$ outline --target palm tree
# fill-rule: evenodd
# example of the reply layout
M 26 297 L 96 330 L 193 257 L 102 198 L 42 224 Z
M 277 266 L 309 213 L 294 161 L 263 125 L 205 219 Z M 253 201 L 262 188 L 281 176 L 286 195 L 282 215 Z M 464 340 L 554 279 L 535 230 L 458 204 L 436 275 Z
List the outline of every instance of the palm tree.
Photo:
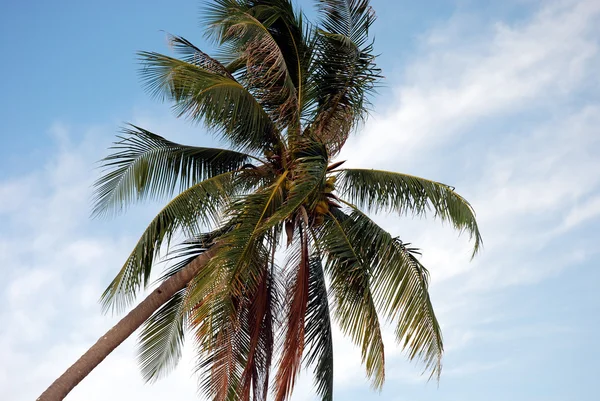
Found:
M 178 362 L 186 331 L 192 334 L 197 347 L 201 389 L 213 400 L 265 400 L 271 383 L 275 401 L 288 400 L 302 364 L 313 366 L 316 390 L 325 401 L 333 398 L 333 359 L 332 320 L 360 347 L 367 375 L 377 389 L 384 383 L 384 352 L 380 316 L 395 323 L 395 336 L 410 358 L 422 361 L 432 377 L 440 377 L 443 348 L 441 331 L 428 295 L 428 273 L 417 257 L 419 251 L 378 226 L 365 212 L 383 211 L 420 216 L 432 211 L 435 217 L 470 235 L 476 254 L 482 241 L 471 205 L 448 185 L 400 173 L 342 167 L 343 161 L 333 162 L 353 129 L 365 118 L 371 93 L 380 77 L 367 33 L 375 18 L 368 0 L 318 0 L 320 22 L 311 26 L 288 0 L 216 0 L 204 10 L 209 35 L 222 49 L 214 59 L 182 37 L 170 36 L 170 42 L 181 58 L 175 58 L 152 52 L 141 52 L 143 82 L 154 96 L 173 101 L 176 114 L 203 123 L 231 145 L 231 150 L 179 145 L 137 126 L 129 126 L 115 146 L 115 152 L 104 160 L 107 172 L 97 183 L 96 216 L 121 212 L 135 201 L 175 196 L 150 223 L 124 265 L 101 298 L 106 309 L 124 310 L 148 283 L 160 250 L 181 232 L 190 239 L 169 250 L 169 258 L 178 260 L 158 280 L 162 283 L 85 354 L 38 399 L 59 401 L 117 346 L 141 326 L 139 356 L 144 379 L 152 382 L 170 371 Z M 286 260 L 279 265 L 274 254 L 285 247 Z

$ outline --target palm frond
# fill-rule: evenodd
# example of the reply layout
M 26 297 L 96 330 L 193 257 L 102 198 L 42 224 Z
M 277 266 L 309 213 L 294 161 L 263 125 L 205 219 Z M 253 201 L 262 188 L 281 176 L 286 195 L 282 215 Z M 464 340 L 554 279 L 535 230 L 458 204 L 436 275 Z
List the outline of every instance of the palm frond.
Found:
M 188 146 L 169 141 L 158 135 L 137 126 L 131 125 L 123 130 L 124 134 L 112 148 L 115 152 L 102 160 L 102 166 L 109 171 L 96 181 L 95 203 L 93 215 L 102 215 L 124 211 L 130 203 L 148 198 L 156 199 L 171 196 L 177 188 L 180 192 L 205 179 L 240 168 L 254 157 L 244 153 L 222 149 Z
M 338 176 L 337 186 L 346 199 L 369 211 L 377 211 L 384 210 L 398 213 L 402 215 L 411 214 L 415 216 L 421 216 L 431 209 L 435 216 L 443 221 L 449 221 L 459 232 L 466 231 L 474 242 L 473 257 L 478 251 L 482 242 L 474 211 L 470 204 L 451 187 L 441 183 L 414 176 L 398 173 L 378 170 L 356 169 L 342 169 Z
M 242 56 L 245 66 L 237 71 L 237 74 L 273 119 L 283 128 L 298 114 L 298 95 L 283 53 L 268 27 L 263 24 L 278 18 L 277 11 L 271 8 L 261 7 L 259 15 L 251 15 L 256 13 L 243 12 L 228 17 L 227 26 L 223 40 L 229 43 L 228 50 L 231 51 L 232 47 Z M 261 13 L 266 21 L 262 22 L 256 17 L 261 17 Z
M 178 292 L 155 312 L 143 325 L 139 336 L 138 353 L 138 358 L 144 381 L 153 382 L 165 376 L 175 368 L 180 360 L 184 341 L 185 329 L 187 321 L 184 307 L 185 289 Z
M 309 252 L 306 228 L 301 222 L 302 218 L 298 217 L 296 224 L 298 235 L 295 244 L 295 251 L 287 264 L 292 267 L 289 272 L 286 296 L 287 301 L 285 306 L 286 312 L 285 334 L 282 344 L 282 352 L 275 381 L 276 385 L 274 400 L 279 401 L 286 401 L 292 393 L 297 376 L 300 370 L 305 341 L 305 320 L 309 297 Z
M 202 338 L 198 335 L 199 350 L 197 370 L 201 372 L 200 379 L 200 386 L 206 396 L 215 401 L 236 400 L 241 400 L 242 373 L 244 368 L 245 356 L 247 355 L 249 334 L 247 325 L 240 327 L 240 323 L 245 321 L 237 315 L 235 319 L 219 319 L 219 331 L 207 333 L 202 333 Z M 220 304 L 229 302 L 228 300 L 216 298 L 211 308 L 218 310 L 233 308 L 229 306 L 222 308 Z M 204 329 L 204 324 L 195 323 L 199 328 Z M 214 317 L 220 317 L 217 313 Z
M 232 227 L 226 224 L 212 231 L 200 234 L 195 237 L 186 240 L 171 249 L 165 258 L 165 262 L 173 262 L 173 264 L 167 268 L 157 282 L 162 282 L 179 272 L 195 259 L 215 245 L 217 239 L 232 229 Z
M 320 257 L 317 255 L 312 257 L 309 263 L 309 299 L 306 313 L 305 334 L 305 340 L 307 352 L 305 356 L 305 361 L 310 365 L 314 365 L 314 380 L 317 392 L 323 401 L 333 401 L 333 344 L 328 295 L 323 268 Z
M 188 323 L 187 318 L 188 314 L 185 302 L 188 289 L 187 287 L 177 293 L 154 313 L 143 325 L 139 336 L 138 349 L 138 358 L 144 380 L 148 382 L 153 382 L 165 376 L 175 368 L 180 360 L 186 328 Z M 179 261 L 169 268 L 158 281 L 162 282 L 178 272 L 207 250 L 214 245 L 214 240 L 228 228 L 222 228 L 211 232 L 205 233 L 193 239 L 185 241 L 169 254 L 169 260 Z
M 317 54 L 315 58 L 311 99 L 315 106 L 311 135 L 327 144 L 332 154 L 336 154 L 345 142 L 353 126 L 365 117 L 369 95 L 374 90 L 375 84 L 380 77 L 380 71 L 375 65 L 372 45 L 368 40 L 368 31 L 375 18 L 374 13 L 369 5 L 369 0 L 319 0 L 319 7 L 322 17 L 318 31 Z
M 273 354 L 274 334 L 274 320 L 276 312 L 276 299 L 274 279 L 269 269 L 265 269 L 259 285 L 256 291 L 250 299 L 250 303 L 245 315 L 249 329 L 250 338 L 248 354 L 242 376 L 242 401 L 250 401 L 252 394 L 252 400 L 267 400 L 271 363 Z
M 367 374 L 371 379 L 374 387 L 381 388 L 385 378 L 385 362 L 384 347 L 379 320 L 372 292 L 372 285 L 370 281 L 371 267 L 353 241 L 357 235 L 364 235 L 354 231 L 352 225 L 348 223 L 349 217 L 339 210 L 331 210 L 327 216 L 324 223 L 318 232 L 318 244 L 326 260 L 326 271 L 331 280 L 330 288 L 333 293 L 335 304 L 334 315 L 344 333 L 350 336 L 353 341 L 361 347 L 362 360 L 365 365 Z
M 219 263 L 208 263 L 207 268 L 193 280 L 191 292 L 188 303 L 192 309 L 192 320 L 199 352 L 198 370 L 202 371 L 201 386 L 207 397 L 216 400 L 243 400 L 249 385 L 253 387 L 255 393 L 264 393 L 268 375 L 267 368 L 272 357 L 272 320 L 268 321 L 271 311 L 264 311 L 261 323 L 250 309 L 256 309 L 261 303 L 257 298 L 262 285 L 264 281 L 268 260 L 254 261 L 251 270 L 260 274 L 256 285 L 235 286 L 231 266 L 223 266 Z M 270 295 L 265 301 L 273 302 Z M 271 304 L 261 307 L 271 308 Z M 260 332 L 253 331 L 260 327 Z
M 215 2 L 205 8 L 205 21 L 209 27 L 208 34 L 216 39 L 224 51 L 221 58 L 228 63 L 246 85 L 280 125 L 285 126 L 290 124 L 299 130 L 298 117 L 312 52 L 305 34 L 310 31 L 305 28 L 301 14 L 295 10 L 291 2 L 284 0 L 262 0 L 242 2 L 225 0 Z
M 270 256 L 269 252 L 278 242 L 277 236 L 271 233 L 273 225 L 265 228 L 265 222 L 283 205 L 283 196 L 286 178 L 290 172 L 286 171 L 277 178 L 271 185 L 259 189 L 249 195 L 243 196 L 228 205 L 228 214 L 235 228 L 220 238 L 220 252 L 210 261 L 229 274 L 232 281 L 231 290 L 240 294 L 250 288 L 255 288 L 258 283 L 260 272 L 268 261 Z
M 440 327 L 434 312 L 428 291 L 428 281 L 429 273 L 416 257 L 418 251 L 392 236 L 359 210 L 355 208 L 345 221 L 351 239 L 357 251 L 371 267 L 371 286 L 376 304 L 381 312 L 396 323 L 396 338 L 407 352 L 410 360 L 416 359 L 423 362 L 426 370 L 431 370 L 430 378 L 436 376 L 439 380 L 443 350 L 443 341 Z
M 152 52 L 140 52 L 139 55 L 143 65 L 141 76 L 150 93 L 160 98 L 166 98 L 175 102 L 174 109 L 178 116 L 186 116 L 195 121 L 203 121 L 209 129 L 213 130 L 239 148 L 250 151 L 261 151 L 282 143 L 280 133 L 262 106 L 249 91 L 226 72 L 217 73 L 201 66 Z
M 236 192 L 235 173 L 227 172 L 207 179 L 191 187 L 176 197 L 163 208 L 151 222 L 144 232 L 120 271 L 102 295 L 101 300 L 105 311 L 109 309 L 120 311 L 132 303 L 140 287 L 147 285 L 153 264 L 163 244 L 168 243 L 176 232 L 181 231 L 191 237 L 201 233 L 201 225 L 209 225 L 217 223 L 220 217 L 222 208 Z

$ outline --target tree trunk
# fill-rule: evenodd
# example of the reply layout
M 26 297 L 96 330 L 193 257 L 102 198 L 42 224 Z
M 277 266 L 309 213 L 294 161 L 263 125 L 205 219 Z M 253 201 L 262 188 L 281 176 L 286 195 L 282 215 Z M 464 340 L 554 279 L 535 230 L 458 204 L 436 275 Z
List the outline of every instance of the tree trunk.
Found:
M 80 382 L 118 346 L 146 321 L 153 313 L 176 293 L 184 288 L 213 255 L 214 250 L 209 250 L 200 255 L 181 271 L 167 279 L 103 336 L 85 353 L 55 381 L 41 394 L 37 401 L 62 401 L 72 389 Z

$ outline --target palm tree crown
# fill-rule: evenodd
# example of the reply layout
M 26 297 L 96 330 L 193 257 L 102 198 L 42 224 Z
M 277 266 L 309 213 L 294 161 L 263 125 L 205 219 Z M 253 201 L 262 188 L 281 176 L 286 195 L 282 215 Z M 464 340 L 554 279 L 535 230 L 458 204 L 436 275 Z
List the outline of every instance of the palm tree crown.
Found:
M 143 327 L 140 336 L 140 361 L 145 380 L 152 381 L 171 370 L 179 359 L 185 332 L 192 333 L 197 346 L 201 388 L 214 400 L 265 400 L 270 386 L 276 401 L 288 399 L 302 363 L 313 366 L 316 390 L 325 401 L 333 398 L 333 363 L 332 320 L 361 348 L 363 362 L 375 388 L 384 382 L 384 353 L 380 317 L 394 321 L 396 338 L 411 358 L 421 360 L 434 378 L 441 373 L 442 337 L 428 294 L 428 273 L 416 256 L 418 251 L 378 226 L 365 212 L 389 211 L 402 215 L 423 215 L 428 212 L 472 236 L 475 254 L 482 243 L 472 208 L 452 187 L 433 181 L 394 172 L 346 168 L 333 161 L 356 124 L 365 118 L 369 97 L 380 77 L 367 33 L 375 18 L 368 0 L 319 0 L 320 23 L 311 26 L 289 0 L 214 0 L 204 13 L 209 35 L 219 46 L 220 52 L 213 58 L 182 37 L 170 36 L 170 42 L 181 58 L 174 58 L 152 52 L 140 52 L 143 79 L 151 94 L 172 101 L 177 114 L 203 123 L 231 144 L 231 150 L 186 146 L 174 143 L 137 126 L 129 126 L 115 146 L 115 152 L 103 161 L 108 170 L 97 183 L 95 214 L 100 215 L 122 211 L 134 201 L 176 195 L 154 218 L 102 298 L 105 307 L 124 309 L 147 283 L 159 251 L 178 232 L 191 238 L 169 252 L 179 261 L 163 274 L 163 280 L 177 273 L 208 248 L 216 253 L 187 286 L 156 311 Z M 283 264 L 278 265 L 274 253 L 282 245 L 288 254 Z

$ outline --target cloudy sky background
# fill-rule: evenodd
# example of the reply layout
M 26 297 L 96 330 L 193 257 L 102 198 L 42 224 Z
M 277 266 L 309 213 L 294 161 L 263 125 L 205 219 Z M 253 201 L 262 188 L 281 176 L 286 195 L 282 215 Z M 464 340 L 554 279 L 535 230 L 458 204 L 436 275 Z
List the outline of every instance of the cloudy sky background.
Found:
M 373 30 L 386 82 L 375 99 L 372 117 L 349 142 L 341 157 L 350 165 L 402 171 L 451 184 L 474 205 L 484 238 L 484 251 L 470 263 L 470 241 L 435 221 L 376 216 L 382 226 L 424 250 L 422 260 L 432 273 L 431 295 L 444 331 L 446 352 L 441 383 L 428 383 L 417 364 L 409 363 L 388 335 L 386 385 L 381 393 L 373 392 L 365 378 L 358 350 L 336 333 L 335 398 L 342 400 L 596 400 L 599 319 L 600 161 L 600 2 L 596 0 L 541 1 L 515 0 L 504 2 L 465 0 L 431 1 L 419 6 L 407 1 L 372 1 L 379 17 Z M 97 300 L 160 204 L 145 204 L 112 221 L 89 220 L 91 186 L 98 173 L 94 163 L 104 155 L 120 125 L 129 121 L 180 142 L 202 145 L 215 143 L 202 129 L 174 119 L 167 106 L 151 100 L 142 90 L 136 75 L 135 50 L 168 51 L 161 28 L 205 46 L 198 23 L 198 1 L 103 2 L 98 4 L 29 2 L 0 4 L 0 49 L 3 55 L 0 109 L 0 269 L 0 392 L 6 400 L 32 400 L 119 318 L 102 315 Z M 66 400 L 197 400 L 190 349 L 175 373 L 154 385 L 143 385 L 135 360 L 135 338 L 131 338 L 76 388 Z M 292 400 L 314 400 L 310 372 L 304 373 Z M 302 8 L 313 15 L 312 2 L 300 1 Z

